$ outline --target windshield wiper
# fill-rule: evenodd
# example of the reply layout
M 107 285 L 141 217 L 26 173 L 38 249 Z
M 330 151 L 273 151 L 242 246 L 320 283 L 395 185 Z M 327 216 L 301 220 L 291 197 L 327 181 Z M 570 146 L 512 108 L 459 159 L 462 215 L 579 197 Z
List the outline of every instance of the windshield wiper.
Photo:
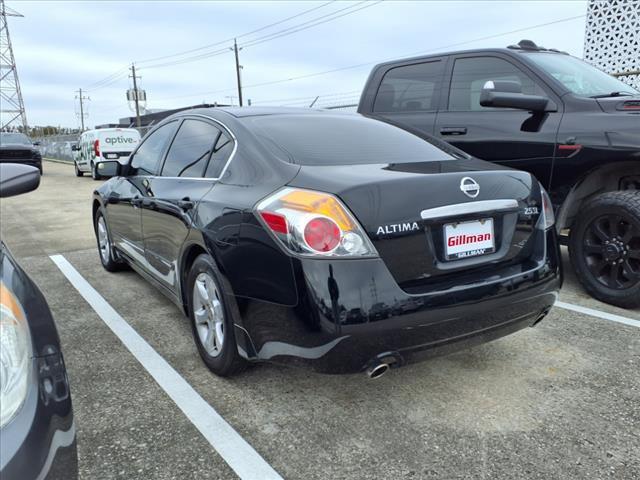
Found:
M 594 95 L 590 97 L 595 99 L 602 98 L 616 97 L 623 96 L 633 96 L 635 95 L 631 92 L 621 91 L 616 91 L 606 94 L 604 94 Z

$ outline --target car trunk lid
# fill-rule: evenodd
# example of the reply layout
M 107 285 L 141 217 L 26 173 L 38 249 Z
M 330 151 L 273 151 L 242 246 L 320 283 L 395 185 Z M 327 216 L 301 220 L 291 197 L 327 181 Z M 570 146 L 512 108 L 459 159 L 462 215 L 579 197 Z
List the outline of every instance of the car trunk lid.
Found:
M 434 162 L 332 166 L 303 166 L 291 186 L 325 191 L 337 195 L 353 213 L 367 233 L 384 262 L 401 287 L 418 292 L 440 287 L 449 280 L 456 282 L 462 274 L 467 276 L 483 269 L 523 262 L 531 255 L 533 247 L 534 227 L 542 210 L 540 190 L 530 174 L 500 167 L 473 159 Z

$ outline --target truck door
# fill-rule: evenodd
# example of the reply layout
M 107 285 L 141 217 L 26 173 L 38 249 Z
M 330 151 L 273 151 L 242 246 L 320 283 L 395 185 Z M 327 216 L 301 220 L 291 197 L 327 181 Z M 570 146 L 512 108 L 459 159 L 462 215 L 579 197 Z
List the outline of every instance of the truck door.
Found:
M 449 65 L 448 87 L 435 123 L 435 135 L 478 158 L 514 168 L 528 171 L 536 176 L 545 187 L 549 187 L 558 128 L 562 114 L 560 101 L 547 86 L 524 67 L 517 65 L 511 58 L 497 54 L 462 54 L 454 57 Z M 523 110 L 481 107 L 479 100 L 481 91 L 486 81 L 518 81 L 522 86 L 522 93 L 548 96 L 556 107 L 556 111 L 536 114 Z
M 395 65 L 379 72 L 378 78 L 373 80 L 370 84 L 379 86 L 375 94 L 371 94 L 364 100 L 370 104 L 361 106 L 365 111 L 370 112 L 372 116 L 386 119 L 399 126 L 420 131 L 432 135 L 445 71 L 446 56 L 410 63 Z

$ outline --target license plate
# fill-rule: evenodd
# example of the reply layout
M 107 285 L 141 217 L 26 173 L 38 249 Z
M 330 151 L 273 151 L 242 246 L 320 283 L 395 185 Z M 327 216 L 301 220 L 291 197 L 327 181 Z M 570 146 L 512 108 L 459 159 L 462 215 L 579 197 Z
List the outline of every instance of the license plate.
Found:
M 115 154 L 110 154 L 108 153 L 104 156 L 108 159 L 115 159 L 119 158 L 119 155 L 114 153 Z
M 492 218 L 478 220 L 446 224 L 444 225 L 445 257 L 448 260 L 460 259 L 489 254 L 495 252 L 495 240 L 493 222 Z

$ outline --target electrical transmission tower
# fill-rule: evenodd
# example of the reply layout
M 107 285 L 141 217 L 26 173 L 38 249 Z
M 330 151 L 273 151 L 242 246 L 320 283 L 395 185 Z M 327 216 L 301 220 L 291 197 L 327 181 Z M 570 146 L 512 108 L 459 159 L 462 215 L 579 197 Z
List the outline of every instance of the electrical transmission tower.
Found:
M 7 17 L 22 17 L 24 16 L 12 9 L 5 6 L 5 0 L 0 0 L 0 130 L 5 131 L 21 125 L 25 134 L 27 131 L 27 120 L 17 72 L 16 65 L 8 28 Z

